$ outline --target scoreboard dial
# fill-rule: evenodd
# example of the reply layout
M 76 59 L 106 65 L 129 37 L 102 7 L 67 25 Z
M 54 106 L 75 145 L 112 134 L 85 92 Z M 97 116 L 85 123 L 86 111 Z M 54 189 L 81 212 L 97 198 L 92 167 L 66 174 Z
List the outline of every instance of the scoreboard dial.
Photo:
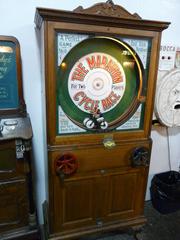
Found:
M 125 86 L 126 80 L 124 71 L 121 64 L 112 56 L 101 52 L 93 52 L 95 53 L 88 54 L 84 56 L 76 62 L 71 71 L 69 75 L 68 82 L 68 88 L 69 94 L 74 104 L 81 110 L 85 112 L 93 112 L 94 108 L 98 108 L 103 113 L 107 112 L 114 108 L 118 104 L 122 98 L 125 90 Z
M 84 40 L 74 46 L 66 55 L 58 67 L 57 78 L 57 99 L 58 103 L 62 108 L 64 112 L 71 121 L 78 126 L 83 129 L 94 131 L 100 130 L 101 131 L 114 129 L 131 117 L 138 107 L 142 93 L 143 66 L 140 59 L 135 51 L 126 43 L 116 38 L 104 37 L 92 37 Z

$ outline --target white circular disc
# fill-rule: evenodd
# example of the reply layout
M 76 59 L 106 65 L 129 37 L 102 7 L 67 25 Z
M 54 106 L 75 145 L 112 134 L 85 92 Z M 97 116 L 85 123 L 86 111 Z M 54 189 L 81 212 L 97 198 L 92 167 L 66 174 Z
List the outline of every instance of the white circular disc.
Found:
M 70 72 L 68 80 L 68 88 L 69 94 L 74 104 L 81 110 L 85 112 L 91 113 L 96 107 L 103 113 L 107 112 L 111 110 L 118 105 L 121 100 L 123 96 L 125 91 L 126 81 L 125 74 L 123 68 L 119 62 L 113 57 L 111 55 L 99 52 L 93 52 L 95 53 L 88 54 L 79 59 L 74 65 Z
M 156 95 L 155 108 L 155 113 L 160 122 L 166 126 L 171 127 L 180 126 L 180 70 L 175 69 L 170 72 L 164 76 L 160 84 L 157 89 Z
M 107 71 L 103 69 L 98 68 L 90 71 L 88 73 L 84 79 L 84 83 L 86 86 L 85 92 L 87 96 L 93 100 L 97 100 L 99 101 L 108 97 L 111 92 L 112 84 L 112 79 L 110 75 Z

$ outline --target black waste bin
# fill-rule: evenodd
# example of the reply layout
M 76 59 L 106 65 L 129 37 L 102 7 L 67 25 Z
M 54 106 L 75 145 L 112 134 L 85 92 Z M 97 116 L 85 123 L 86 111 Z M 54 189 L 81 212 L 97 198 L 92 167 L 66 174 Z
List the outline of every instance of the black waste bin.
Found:
M 180 173 L 175 171 L 170 171 L 166 172 L 154 175 L 153 180 L 152 178 L 150 190 L 152 204 L 154 208 L 158 211 L 163 214 L 166 214 L 174 212 L 180 209 Z

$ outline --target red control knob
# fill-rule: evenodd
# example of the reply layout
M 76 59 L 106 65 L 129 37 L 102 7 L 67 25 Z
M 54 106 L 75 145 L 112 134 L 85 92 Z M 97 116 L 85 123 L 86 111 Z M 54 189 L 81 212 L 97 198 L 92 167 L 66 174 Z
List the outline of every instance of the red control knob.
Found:
M 75 156 L 73 154 L 69 153 L 65 154 L 60 157 L 58 157 L 55 161 L 55 169 L 58 174 L 61 174 L 62 173 L 66 175 L 70 175 L 74 173 L 77 170 L 78 166 L 77 160 Z

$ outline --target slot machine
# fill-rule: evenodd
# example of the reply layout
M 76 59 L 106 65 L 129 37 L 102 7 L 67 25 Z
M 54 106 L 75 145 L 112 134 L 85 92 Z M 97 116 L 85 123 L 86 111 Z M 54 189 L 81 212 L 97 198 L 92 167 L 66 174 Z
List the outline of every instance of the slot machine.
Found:
M 161 32 L 168 27 L 169 23 L 141 19 L 138 14 L 132 14 L 120 6 L 114 4 L 111 0 L 104 3 L 100 3 L 86 9 L 79 7 L 72 11 L 66 11 L 41 8 L 36 9 L 35 21 L 40 43 L 42 58 L 44 91 L 43 95 L 46 108 L 45 119 L 47 134 L 47 141 L 49 196 L 44 206 L 45 211 L 45 228 L 49 239 L 77 239 L 85 235 L 118 229 L 135 228 L 144 224 L 146 220 L 143 214 L 146 187 L 150 160 L 152 140 L 150 136 L 154 97 Z
M 31 149 L 32 129 L 30 119 L 26 111 L 26 107 L 23 96 L 21 65 L 20 52 L 20 46 L 18 41 L 15 37 L 5 36 L 0 36 L 0 239 L 33 239 L 34 236 L 38 238 L 36 222 L 35 207 L 33 197 L 33 190 L 31 166 Z

